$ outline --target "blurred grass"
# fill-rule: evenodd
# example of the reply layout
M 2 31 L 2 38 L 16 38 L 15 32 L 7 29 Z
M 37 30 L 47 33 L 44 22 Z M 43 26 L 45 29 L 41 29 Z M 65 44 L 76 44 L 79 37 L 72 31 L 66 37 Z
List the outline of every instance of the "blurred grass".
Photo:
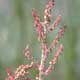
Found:
M 7 67 L 11 67 L 12 70 L 15 70 L 19 65 L 25 63 L 23 64 L 28 63 L 24 57 L 23 51 L 26 45 L 26 44 L 30 44 L 31 49 L 32 53 L 32 54 L 35 58 L 40 60 L 40 52 L 41 54 L 39 47 L 39 43 L 37 40 L 37 36 L 35 30 L 33 26 L 33 19 L 31 15 L 31 12 L 32 8 L 36 8 L 36 9 L 40 15 L 41 19 L 43 18 L 43 13 L 44 7 L 48 0 L 0 0 L 0 78 L 1 78 L 0 80 L 4 80 L 4 78 L 6 75 L 6 69 Z M 63 55 L 60 58 L 58 64 L 55 69 L 53 73 L 51 74 L 46 78 L 44 79 L 49 80 L 80 80 L 80 68 L 79 70 L 80 64 L 80 53 L 79 55 L 80 49 L 80 26 L 79 28 L 80 22 L 80 8 L 79 10 L 80 4 L 80 0 L 56 0 L 56 4 L 53 10 L 52 9 L 53 19 L 55 18 L 54 16 L 61 14 L 63 18 L 63 20 L 61 24 L 64 23 L 65 23 L 67 27 L 66 30 L 65 35 L 61 42 L 64 43 L 64 47 L 65 46 Z M 48 40 L 49 41 L 54 38 L 53 33 Z M 35 75 L 36 71 L 35 72 L 33 69 L 32 74 Z M 33 76 L 32 76 L 33 78 L 35 77 Z

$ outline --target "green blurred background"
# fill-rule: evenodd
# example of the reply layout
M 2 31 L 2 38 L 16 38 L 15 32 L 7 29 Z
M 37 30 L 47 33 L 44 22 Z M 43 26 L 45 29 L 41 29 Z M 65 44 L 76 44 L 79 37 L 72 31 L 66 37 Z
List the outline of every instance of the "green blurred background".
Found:
M 23 53 L 24 47 L 25 49 L 26 44 L 30 44 L 31 49 L 32 53 L 32 54 L 36 59 L 40 60 L 41 51 L 40 51 L 39 47 L 39 43 L 37 40 L 37 36 L 35 30 L 33 26 L 33 18 L 31 14 L 32 8 L 36 8 L 36 9 L 40 15 L 40 16 L 43 21 L 43 11 L 45 7 L 46 3 L 50 0 L 0 0 L 0 80 L 4 80 L 6 75 L 6 68 L 9 67 L 13 70 L 14 70 L 21 64 L 29 63 L 25 58 Z M 52 20 L 53 20 L 60 14 L 61 14 L 63 19 L 61 24 L 65 23 L 67 27 L 66 30 L 64 38 L 61 41 L 64 45 L 65 46 L 63 54 L 61 55 L 54 71 L 54 72 L 49 75 L 45 80 L 80 80 L 80 44 L 80 0 L 54 0 L 56 1 L 55 6 L 52 10 L 52 14 L 53 16 Z M 53 33 L 49 36 L 48 41 L 51 42 L 51 41 L 54 37 L 56 32 L 56 29 L 53 35 Z M 34 76 L 36 73 L 36 71 L 34 70 L 32 70 L 32 77 L 34 78 Z M 36 79 L 32 79 L 34 80 Z

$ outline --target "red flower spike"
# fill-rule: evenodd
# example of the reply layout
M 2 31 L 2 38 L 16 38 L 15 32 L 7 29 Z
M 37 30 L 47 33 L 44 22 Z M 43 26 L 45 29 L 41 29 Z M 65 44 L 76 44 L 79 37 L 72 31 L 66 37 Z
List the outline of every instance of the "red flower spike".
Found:
M 50 31 L 54 30 L 56 26 L 60 23 L 62 19 L 61 16 L 58 16 L 55 21 L 54 21 L 50 27 L 48 27 L 48 31 Z
M 50 0 L 46 6 L 45 10 L 44 11 L 44 23 L 46 27 L 47 27 L 50 22 L 51 14 L 51 10 L 54 5 L 54 0 Z
M 29 60 L 33 59 L 32 58 L 31 53 L 29 47 L 29 45 L 27 45 L 24 51 L 25 55 L 25 57 Z
M 55 65 L 57 62 L 58 58 L 62 52 L 64 47 L 63 46 L 61 43 L 60 46 L 57 50 L 51 62 L 49 63 Z
M 52 72 L 53 69 L 52 66 L 49 66 L 47 70 L 45 71 L 45 75 L 47 75 L 51 72 Z
M 12 74 L 11 69 L 9 68 L 7 68 L 7 73 L 8 77 L 4 80 L 15 80 L 13 75 Z
M 57 33 L 56 37 L 53 41 L 51 45 L 51 49 L 50 47 L 51 50 L 54 49 L 59 42 L 61 38 L 64 34 L 65 29 L 65 25 L 63 25 L 58 32 L 58 35 Z

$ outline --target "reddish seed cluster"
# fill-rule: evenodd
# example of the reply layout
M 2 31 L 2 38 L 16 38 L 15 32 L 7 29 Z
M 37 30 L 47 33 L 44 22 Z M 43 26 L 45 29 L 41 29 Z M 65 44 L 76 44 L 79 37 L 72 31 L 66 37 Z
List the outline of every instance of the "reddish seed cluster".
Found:
M 8 77 L 4 80 L 15 80 L 13 75 L 12 74 L 11 69 L 9 68 L 7 68 L 7 73 Z
M 59 30 L 57 35 L 56 36 L 56 37 L 53 41 L 51 45 L 51 49 L 50 47 L 51 50 L 54 49 L 59 42 L 62 36 L 64 35 L 65 25 L 63 25 L 60 30 Z
M 58 16 L 52 24 L 50 23 L 52 15 L 51 17 L 51 10 L 54 5 L 55 1 L 54 0 L 50 0 L 46 6 L 44 12 L 44 20 L 42 23 L 41 21 L 38 14 L 35 10 L 35 9 L 32 10 L 32 14 L 34 21 L 34 25 L 36 29 L 38 35 L 38 39 L 40 42 L 40 47 L 42 51 L 41 58 L 40 64 L 39 62 L 38 64 L 31 54 L 31 52 L 28 44 L 24 51 L 25 55 L 26 58 L 31 61 L 31 62 L 30 66 L 29 64 L 25 65 L 20 65 L 12 75 L 12 72 L 9 70 L 7 70 L 8 78 L 7 76 L 6 80 L 18 80 L 16 79 L 23 80 L 34 80 L 32 79 L 27 77 L 27 75 L 28 75 L 30 74 L 31 76 L 29 69 L 34 68 L 35 70 L 39 70 L 37 71 L 40 73 L 36 74 L 35 79 L 38 80 L 44 80 L 43 76 L 47 75 L 54 70 L 55 65 L 57 62 L 61 53 L 62 53 L 63 49 L 63 44 L 59 44 L 61 38 L 64 34 L 65 29 L 65 25 L 62 25 L 57 34 L 55 38 L 51 44 L 51 45 L 48 44 L 46 38 L 50 31 L 52 31 L 58 26 L 62 19 L 61 16 Z M 56 48 L 57 46 L 58 44 L 59 46 L 59 47 L 56 51 L 56 52 L 51 60 L 50 62 L 49 60 L 49 65 L 47 69 L 45 67 L 46 62 L 48 58 L 48 56 L 52 50 Z
M 61 43 L 60 46 L 57 50 L 57 51 L 53 57 L 52 61 L 48 62 L 51 64 L 55 65 L 57 62 L 58 58 L 62 52 L 63 50 L 63 45 Z
M 61 16 L 58 16 L 55 21 L 54 21 L 50 27 L 48 27 L 48 31 L 53 31 L 58 24 L 59 24 L 61 20 Z
M 46 69 L 45 74 L 46 75 L 48 75 L 53 69 L 53 68 L 50 64 L 49 67 Z
M 26 76 L 24 75 L 29 73 L 24 71 L 27 69 L 29 69 L 29 65 L 20 65 L 15 72 L 15 79 L 19 78 L 21 76 Z
M 25 56 L 28 60 L 32 60 L 32 56 L 29 48 L 29 45 L 27 45 L 24 51 L 25 55 Z
M 38 40 L 43 40 L 45 38 L 44 35 L 42 28 L 42 25 L 39 17 L 36 11 L 35 10 L 34 8 L 32 11 L 32 15 L 34 18 L 34 25 L 36 28 L 36 30 L 38 34 Z
M 44 12 L 44 23 L 45 25 L 49 24 L 51 16 L 51 10 L 54 4 L 54 0 L 50 0 L 50 1 L 46 6 L 46 8 Z

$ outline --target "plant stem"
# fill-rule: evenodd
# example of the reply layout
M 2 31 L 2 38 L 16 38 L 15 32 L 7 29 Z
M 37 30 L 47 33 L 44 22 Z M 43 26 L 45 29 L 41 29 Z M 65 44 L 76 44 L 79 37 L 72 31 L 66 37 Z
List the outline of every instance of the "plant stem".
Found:
M 44 56 L 43 58 L 44 54 L 43 56 L 43 50 L 42 48 L 42 52 L 40 65 L 43 65 L 44 63 Z M 39 70 L 39 80 L 43 80 L 43 74 L 41 70 Z

